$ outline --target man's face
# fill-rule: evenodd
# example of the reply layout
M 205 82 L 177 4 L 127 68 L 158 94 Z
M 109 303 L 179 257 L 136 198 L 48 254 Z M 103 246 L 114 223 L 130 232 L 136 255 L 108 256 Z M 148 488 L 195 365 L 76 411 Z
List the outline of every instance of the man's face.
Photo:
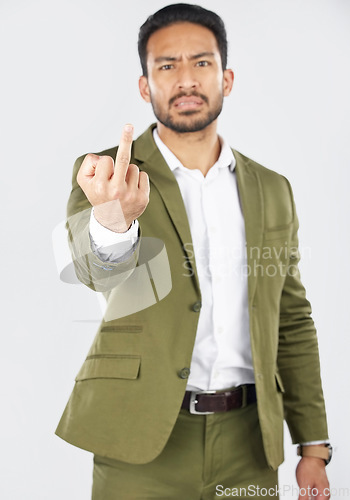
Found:
M 178 133 L 195 132 L 204 129 L 217 118 L 221 111 L 223 103 L 223 97 L 230 94 L 233 81 L 233 74 L 231 70 L 222 70 L 221 59 L 215 36 L 210 30 L 200 25 L 191 23 L 179 23 L 161 29 L 152 34 L 147 45 L 147 61 L 148 77 L 142 76 L 140 80 L 140 91 L 142 96 L 147 102 L 151 102 L 155 116 L 163 125 Z

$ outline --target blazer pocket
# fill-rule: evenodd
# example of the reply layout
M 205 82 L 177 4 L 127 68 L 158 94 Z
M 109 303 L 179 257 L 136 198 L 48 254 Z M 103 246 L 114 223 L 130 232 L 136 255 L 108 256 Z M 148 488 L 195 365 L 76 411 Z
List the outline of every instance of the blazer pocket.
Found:
M 101 327 L 101 333 L 142 333 L 143 329 L 143 325 L 106 325 Z
M 280 375 L 277 371 L 275 374 L 275 377 L 276 383 L 278 390 L 282 393 L 286 392 L 285 391 L 284 386 Z
M 111 378 L 120 379 L 137 379 L 139 374 L 141 359 L 141 357 L 137 355 L 126 355 L 102 354 L 100 355 L 92 355 L 87 357 L 78 374 L 75 380 L 80 381 L 91 379 Z

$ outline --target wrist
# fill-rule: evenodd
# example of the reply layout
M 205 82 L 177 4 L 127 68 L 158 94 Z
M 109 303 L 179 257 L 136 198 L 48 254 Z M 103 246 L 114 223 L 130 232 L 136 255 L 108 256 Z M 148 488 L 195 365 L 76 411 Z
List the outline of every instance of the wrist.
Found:
M 120 221 L 118 217 L 113 217 L 107 216 L 101 211 L 100 211 L 98 206 L 93 207 L 93 215 L 96 220 L 100 225 L 109 230 L 116 233 L 124 233 L 128 231 L 132 225 L 133 221 L 129 222 L 122 217 Z
M 304 456 L 300 458 L 300 461 L 302 461 L 309 464 L 311 466 L 323 469 L 327 466 L 326 465 L 325 460 L 321 458 L 308 456 Z
M 326 443 L 325 444 L 307 445 L 299 445 L 297 448 L 297 455 L 304 458 L 318 460 L 324 464 L 324 465 L 328 465 L 332 457 L 332 448 L 330 444 Z

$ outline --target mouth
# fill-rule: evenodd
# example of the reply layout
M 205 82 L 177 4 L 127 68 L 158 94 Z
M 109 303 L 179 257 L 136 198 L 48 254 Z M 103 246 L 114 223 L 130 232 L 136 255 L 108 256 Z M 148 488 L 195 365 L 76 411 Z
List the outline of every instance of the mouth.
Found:
M 195 96 L 183 96 L 176 99 L 173 104 L 176 109 L 183 111 L 191 110 L 195 110 L 199 108 L 203 105 L 204 101 L 199 97 Z

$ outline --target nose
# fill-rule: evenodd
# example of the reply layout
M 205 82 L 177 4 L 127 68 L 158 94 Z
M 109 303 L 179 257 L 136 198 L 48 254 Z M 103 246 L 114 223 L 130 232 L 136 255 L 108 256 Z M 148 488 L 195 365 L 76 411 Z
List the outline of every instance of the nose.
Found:
M 185 91 L 197 88 L 199 84 L 195 74 L 194 68 L 192 68 L 186 65 L 185 65 L 180 68 L 179 67 L 178 76 L 178 80 L 177 84 L 178 88 L 184 91 Z

